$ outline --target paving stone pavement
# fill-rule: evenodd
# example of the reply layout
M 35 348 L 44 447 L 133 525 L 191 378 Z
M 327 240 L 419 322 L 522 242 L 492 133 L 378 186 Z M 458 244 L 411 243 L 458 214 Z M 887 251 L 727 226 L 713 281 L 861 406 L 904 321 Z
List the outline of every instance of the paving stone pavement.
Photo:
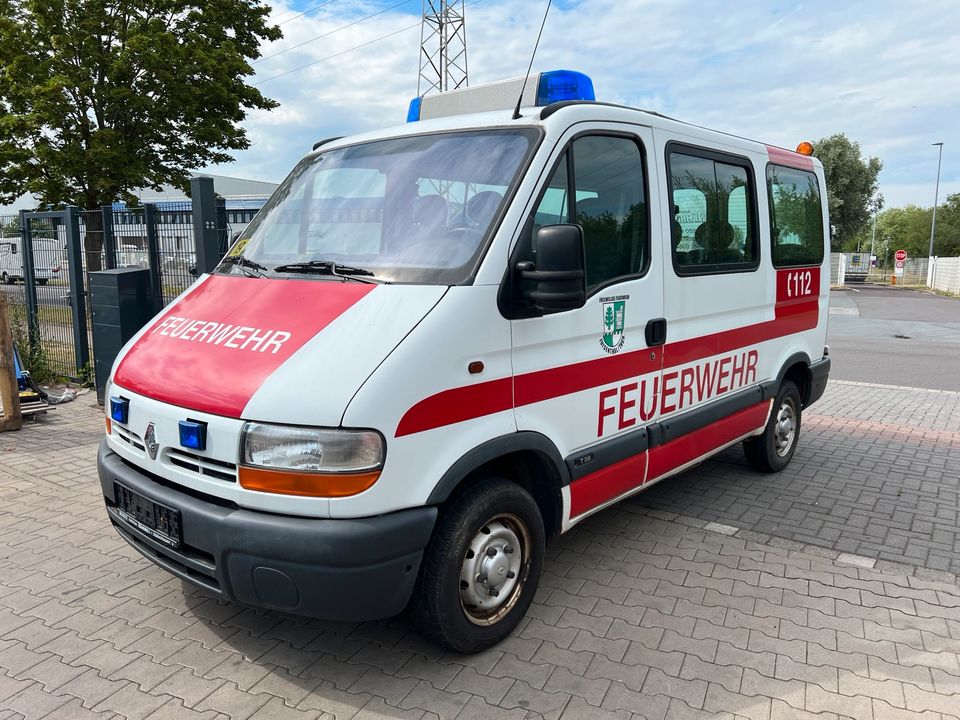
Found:
M 689 508 L 653 509 L 643 495 L 601 513 L 549 545 L 545 576 L 534 606 L 516 634 L 489 651 L 471 656 L 447 654 L 418 637 L 403 618 L 376 623 L 319 622 L 214 601 L 148 563 L 116 536 L 105 517 L 95 478 L 95 454 L 103 418 L 88 394 L 16 434 L 0 435 L 0 718 L 115 718 L 396 720 L 664 720 L 668 718 L 830 719 L 834 718 L 960 720 L 960 584 L 948 574 L 856 558 L 690 515 Z M 861 442 L 894 459 L 883 443 L 913 450 L 910 463 L 924 462 L 924 473 L 885 472 L 878 493 L 902 474 L 906 492 L 941 459 L 939 483 L 945 486 L 957 456 L 956 433 L 898 423 L 899 436 L 878 419 L 846 425 L 846 416 L 808 414 L 803 450 L 795 461 L 800 477 L 842 490 L 838 477 L 867 492 L 859 461 L 842 444 Z M 737 472 L 755 488 L 780 481 L 748 472 L 732 453 L 665 483 L 731 488 Z M 843 408 L 848 387 L 836 385 L 823 407 Z
M 778 475 L 761 475 L 746 468 L 740 447 L 733 447 L 692 471 L 670 479 L 635 497 L 634 504 L 727 524 L 840 551 L 960 574 L 960 393 L 831 381 L 823 399 L 803 415 L 800 444 L 790 465 Z

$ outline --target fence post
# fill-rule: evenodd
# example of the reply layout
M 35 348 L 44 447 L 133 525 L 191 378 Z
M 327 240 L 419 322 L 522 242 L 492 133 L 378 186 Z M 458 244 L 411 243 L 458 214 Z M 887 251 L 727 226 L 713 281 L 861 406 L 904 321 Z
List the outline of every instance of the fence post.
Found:
M 79 227 L 79 208 L 69 205 L 64 214 L 69 270 L 70 293 L 73 312 L 73 331 L 76 368 L 79 378 L 89 363 L 89 341 L 87 321 L 83 259 L 83 245 Z
M 28 350 L 31 354 L 39 348 L 40 341 L 39 332 L 38 309 L 37 288 L 35 278 L 32 233 L 28 211 L 20 210 L 22 245 L 22 265 L 24 273 L 24 292 L 26 308 L 28 337 L 30 346 Z
M 153 297 L 153 306 L 154 312 L 159 312 L 163 307 L 162 275 L 161 277 L 159 238 L 158 234 L 156 212 L 156 206 L 151 203 L 144 203 L 144 222 L 146 231 L 147 247 L 147 256 L 150 279 L 151 293 Z
M 20 430 L 22 421 L 19 395 L 19 391 L 15 368 L 14 352 L 7 310 L 7 301 L 5 293 L 0 292 L 0 404 L 2 408 L 0 415 L 0 431 Z
M 208 177 L 192 177 L 191 182 L 192 214 L 193 230 L 197 260 L 196 269 L 198 275 L 212 272 L 222 258 L 219 252 L 219 236 L 217 220 L 217 207 L 213 179 Z
M 838 286 L 843 287 L 845 286 L 846 262 L 846 254 L 842 253 L 839 258 L 838 275 Z
M 101 221 L 103 237 L 103 247 L 105 258 L 105 269 L 115 269 L 117 264 L 116 239 L 114 229 L 114 218 L 112 205 L 105 205 L 101 207 Z

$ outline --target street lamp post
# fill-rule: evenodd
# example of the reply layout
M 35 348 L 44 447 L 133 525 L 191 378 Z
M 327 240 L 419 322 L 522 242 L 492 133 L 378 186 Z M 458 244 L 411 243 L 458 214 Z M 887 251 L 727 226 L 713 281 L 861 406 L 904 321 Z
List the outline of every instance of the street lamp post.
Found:
M 937 159 L 937 183 L 936 188 L 933 192 L 933 222 L 930 223 L 930 258 L 927 262 L 933 264 L 933 237 L 937 231 L 937 203 L 940 199 L 940 163 L 943 159 L 943 142 L 939 143 L 931 143 L 931 145 L 940 149 Z M 927 274 L 928 284 L 933 284 L 933 275 L 932 268 L 928 268 Z

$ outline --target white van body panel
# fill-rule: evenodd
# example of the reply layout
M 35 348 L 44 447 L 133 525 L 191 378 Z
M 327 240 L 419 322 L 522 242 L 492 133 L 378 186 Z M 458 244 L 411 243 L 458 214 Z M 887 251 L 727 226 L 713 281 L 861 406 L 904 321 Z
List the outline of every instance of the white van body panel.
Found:
M 443 297 L 447 288 L 432 286 L 381 286 L 376 288 L 317 334 L 265 380 L 243 410 L 243 418 L 264 422 L 310 426 L 339 426 L 349 403 L 358 390 L 384 359 Z M 371 418 L 370 427 L 379 427 L 383 420 Z
M 359 495 L 331 500 L 331 514 L 335 517 L 363 516 L 424 504 L 442 475 L 463 455 L 490 439 L 514 433 L 517 429 L 512 407 L 510 323 L 495 312 L 498 287 L 483 285 L 450 288 L 445 296 L 370 377 L 348 407 L 343 419 L 344 427 L 376 427 L 387 439 L 387 455 L 382 477 L 373 487 Z M 502 410 L 484 414 L 479 419 L 454 422 L 458 418 L 473 415 L 477 403 L 493 403 L 502 400 Z M 467 367 L 473 362 L 483 363 L 483 371 L 472 375 Z

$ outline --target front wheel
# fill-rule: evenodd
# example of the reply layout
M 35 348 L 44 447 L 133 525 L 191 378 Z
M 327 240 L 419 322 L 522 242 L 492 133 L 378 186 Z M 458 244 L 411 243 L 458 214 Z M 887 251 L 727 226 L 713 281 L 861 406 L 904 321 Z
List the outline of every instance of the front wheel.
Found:
M 472 653 L 488 648 L 508 635 L 522 619 L 537 590 L 543 563 L 545 536 L 541 514 L 535 501 L 523 488 L 502 478 L 488 478 L 479 481 L 457 498 L 441 517 L 424 557 L 421 573 L 412 601 L 413 619 L 419 631 L 449 649 L 464 653 Z
M 799 438 L 801 422 L 801 400 L 799 391 L 795 383 L 785 379 L 775 399 L 772 412 L 762 435 L 746 440 L 743 444 L 745 455 L 751 466 L 762 472 L 779 472 L 787 466 L 792 458 Z

